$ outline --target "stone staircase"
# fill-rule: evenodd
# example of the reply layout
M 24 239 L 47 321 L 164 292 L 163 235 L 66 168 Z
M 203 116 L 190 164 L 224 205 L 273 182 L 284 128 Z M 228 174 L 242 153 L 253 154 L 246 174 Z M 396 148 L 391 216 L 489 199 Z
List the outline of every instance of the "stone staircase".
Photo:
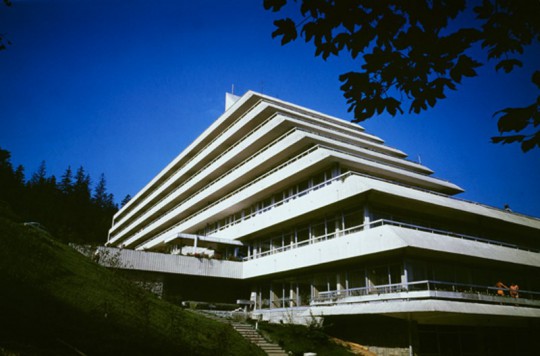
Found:
M 197 314 L 202 315 L 213 320 L 228 324 L 232 326 L 237 332 L 252 343 L 256 345 L 264 351 L 267 355 L 272 356 L 288 356 L 288 353 L 283 350 L 278 344 L 272 343 L 263 338 L 252 325 L 247 323 L 234 321 L 217 316 L 210 313 L 202 312 L 197 311 Z
M 246 339 L 255 344 L 269 355 L 274 356 L 286 356 L 288 355 L 278 344 L 270 343 L 259 334 L 252 325 L 245 323 L 235 322 L 231 322 L 231 326 Z

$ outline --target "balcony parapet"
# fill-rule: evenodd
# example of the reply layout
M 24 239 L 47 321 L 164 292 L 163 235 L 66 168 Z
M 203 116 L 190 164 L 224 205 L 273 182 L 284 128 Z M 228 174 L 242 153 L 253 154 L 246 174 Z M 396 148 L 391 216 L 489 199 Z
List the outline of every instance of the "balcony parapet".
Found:
M 478 303 L 517 306 L 536 308 L 540 308 L 540 292 L 524 290 L 520 290 L 517 298 L 510 297 L 508 290 L 504 291 L 504 295 L 498 295 L 499 288 L 490 286 L 457 283 L 428 280 L 420 281 L 355 288 L 328 291 L 326 292 L 320 292 L 316 298 L 312 298 L 310 306 L 322 306 L 389 301 L 397 301 L 419 299 L 436 299 Z
M 97 262 L 107 267 L 119 269 L 157 272 L 188 275 L 238 279 L 242 279 L 242 263 L 236 261 L 220 260 L 211 258 L 202 254 L 191 256 L 167 254 L 162 253 L 134 251 L 135 250 L 100 247 Z
M 303 247 L 341 237 L 366 230 L 386 225 L 393 226 L 445 236 L 472 241 L 514 249 L 536 253 L 540 253 L 540 250 L 525 246 L 494 240 L 437 229 L 411 224 L 385 219 L 380 219 L 368 223 L 359 225 L 346 229 L 330 233 L 314 238 L 300 242 L 258 253 L 244 258 L 243 260 L 246 261 L 273 255 L 278 253 Z

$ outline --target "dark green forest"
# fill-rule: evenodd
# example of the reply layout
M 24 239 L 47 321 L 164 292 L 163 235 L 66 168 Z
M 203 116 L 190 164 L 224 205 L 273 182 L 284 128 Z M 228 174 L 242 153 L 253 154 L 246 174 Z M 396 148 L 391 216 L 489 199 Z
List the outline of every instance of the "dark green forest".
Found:
M 60 178 L 47 174 L 45 161 L 43 161 L 37 170 L 27 179 L 25 175 L 25 168 L 21 165 L 14 169 L 11 159 L 11 153 L 4 149 L 0 148 L 0 214 L 6 215 L 13 220 L 20 222 L 29 222 L 38 223 L 40 227 L 46 230 L 63 242 L 71 242 L 89 244 L 102 244 L 106 242 L 108 230 L 111 224 L 112 217 L 119 207 L 114 203 L 114 195 L 107 192 L 105 175 L 101 175 L 94 185 L 90 176 L 81 165 L 75 172 L 68 166 Z

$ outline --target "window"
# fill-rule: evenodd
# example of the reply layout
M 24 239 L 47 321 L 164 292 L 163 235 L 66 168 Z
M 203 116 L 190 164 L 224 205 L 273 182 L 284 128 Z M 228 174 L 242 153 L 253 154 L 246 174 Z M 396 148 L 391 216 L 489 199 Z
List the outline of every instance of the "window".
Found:
M 304 227 L 297 229 L 297 243 L 299 243 L 310 240 L 309 239 L 309 227 Z
M 357 226 L 362 225 L 363 221 L 363 211 L 358 210 L 356 211 L 350 212 L 344 216 L 344 219 L 345 229 L 351 228 Z
M 324 172 L 321 172 L 313 177 L 313 186 L 315 186 L 324 182 L 325 180 L 325 176 Z
M 312 238 L 315 239 L 319 238 L 325 235 L 326 233 L 324 218 L 323 221 L 319 223 L 317 223 L 311 226 Z

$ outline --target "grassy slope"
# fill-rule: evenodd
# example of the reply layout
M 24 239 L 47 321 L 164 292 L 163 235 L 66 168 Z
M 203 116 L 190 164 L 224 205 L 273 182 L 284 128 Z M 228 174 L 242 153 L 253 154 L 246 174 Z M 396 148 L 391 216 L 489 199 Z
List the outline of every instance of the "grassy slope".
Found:
M 116 274 L 96 264 L 37 228 L 26 227 L 0 216 L 0 354 L 6 350 L 28 355 L 146 355 L 150 354 L 213 355 L 260 355 L 260 350 L 247 342 L 228 326 L 205 319 L 162 301 L 136 287 Z

